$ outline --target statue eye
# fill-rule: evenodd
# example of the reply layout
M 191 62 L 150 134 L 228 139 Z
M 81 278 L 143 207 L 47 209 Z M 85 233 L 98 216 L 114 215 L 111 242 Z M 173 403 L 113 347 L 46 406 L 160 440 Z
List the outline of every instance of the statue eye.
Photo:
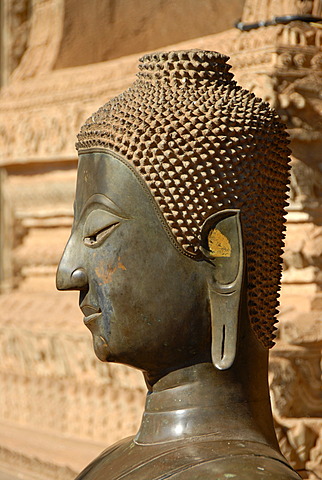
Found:
M 120 219 L 114 215 L 104 210 L 97 209 L 92 211 L 87 217 L 84 225 L 83 236 L 83 242 L 85 246 L 92 247 L 96 247 L 102 244 L 105 239 L 121 224 Z
M 83 240 L 84 244 L 87 246 L 97 246 L 100 244 L 111 234 L 120 223 L 121 222 L 117 222 L 113 224 L 106 227 L 91 235 L 85 236 Z

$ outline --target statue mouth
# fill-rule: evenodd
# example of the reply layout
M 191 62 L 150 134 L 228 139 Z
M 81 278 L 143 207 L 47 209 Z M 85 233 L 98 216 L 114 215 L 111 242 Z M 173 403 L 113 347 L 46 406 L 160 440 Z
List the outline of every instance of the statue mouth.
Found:
M 101 317 L 102 313 L 100 312 L 99 312 L 84 317 L 83 321 L 86 326 L 88 326 L 95 321 L 100 317 Z
M 93 307 L 92 305 L 81 305 L 80 307 L 83 314 L 84 314 L 84 318 L 83 320 L 85 325 L 87 325 L 91 323 L 93 321 L 100 317 L 102 313 L 101 309 L 97 307 Z

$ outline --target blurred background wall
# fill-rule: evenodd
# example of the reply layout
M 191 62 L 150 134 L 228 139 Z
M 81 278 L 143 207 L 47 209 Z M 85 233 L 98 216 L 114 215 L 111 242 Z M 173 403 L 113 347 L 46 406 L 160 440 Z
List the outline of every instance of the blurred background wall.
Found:
M 1 79 L 0 100 L 0 319 L 0 470 L 27 480 L 70 479 L 105 447 L 118 439 L 136 432 L 144 404 L 145 388 L 140 373 L 123 366 L 101 364 L 92 351 L 90 334 L 83 325 L 76 292 L 55 292 L 55 270 L 71 227 L 77 160 L 74 144 L 79 127 L 94 110 L 126 88 L 134 79 L 139 55 L 155 49 L 203 48 L 228 54 L 238 82 L 272 104 L 287 124 L 292 142 L 292 170 L 278 338 L 271 354 L 270 380 L 275 421 L 282 451 L 305 478 L 321 478 L 321 404 L 319 396 L 322 301 L 322 214 L 321 210 L 322 182 L 322 100 L 321 96 L 322 56 L 321 0 L 90 0 L 2 0 L 0 14 L 1 29 L 0 48 Z M 258 27 L 260 22 L 288 15 L 297 16 L 282 23 Z M 233 26 L 238 20 L 240 29 Z

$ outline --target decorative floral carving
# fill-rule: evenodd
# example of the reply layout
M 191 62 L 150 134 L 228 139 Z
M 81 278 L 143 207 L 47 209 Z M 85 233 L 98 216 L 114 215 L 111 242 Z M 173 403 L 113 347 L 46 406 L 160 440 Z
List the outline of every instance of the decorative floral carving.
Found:
M 242 21 L 245 23 L 252 23 L 260 21 L 271 20 L 274 16 L 297 15 L 314 15 L 318 16 L 321 15 L 321 3 L 317 0 L 246 0 L 243 13 Z
M 118 365 L 109 366 L 95 361 L 91 353 L 91 343 L 86 333 L 62 331 L 48 327 L 54 320 L 50 318 L 49 310 L 45 308 L 44 314 L 47 325 L 46 329 L 41 328 L 41 323 L 36 321 L 35 325 L 19 330 L 12 325 L 0 329 L 0 356 L 1 362 L 0 373 L 1 383 L 7 394 L 0 399 L 0 417 L 17 424 L 33 426 L 41 424 L 44 429 L 77 437 L 99 440 L 111 443 L 124 434 L 129 435 L 136 429 L 140 419 L 145 393 L 139 373 L 129 368 Z M 115 418 L 124 419 L 115 426 Z M 57 299 L 54 307 L 51 311 L 57 311 Z M 82 405 L 81 412 L 74 405 Z M 120 413 L 126 409 L 126 415 Z M 20 294 L 20 308 L 22 307 Z
M 278 66 L 288 68 L 292 65 L 293 61 L 292 55 L 289 53 L 282 53 L 278 58 Z
M 307 59 L 304 53 L 299 53 L 295 55 L 294 56 L 293 60 L 295 65 L 300 68 L 303 68 L 307 63 Z
M 311 65 L 314 70 L 321 70 L 322 68 L 322 53 L 320 53 L 311 58 Z

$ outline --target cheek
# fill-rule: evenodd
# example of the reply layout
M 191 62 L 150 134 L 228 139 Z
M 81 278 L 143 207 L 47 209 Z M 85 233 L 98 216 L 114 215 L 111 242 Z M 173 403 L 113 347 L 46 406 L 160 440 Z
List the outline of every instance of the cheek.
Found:
M 113 304 L 112 304 L 110 292 L 110 285 L 104 285 L 102 286 L 98 286 L 97 289 L 98 302 L 102 311 L 104 318 L 105 319 L 109 321 L 114 312 Z M 109 327 L 108 330 L 109 332 Z
M 151 336 L 155 336 L 155 332 L 164 330 L 168 332 L 175 331 L 179 334 L 181 328 L 187 329 L 191 316 L 195 317 L 200 306 L 197 293 L 201 288 L 194 279 L 184 271 L 180 272 L 178 268 L 172 270 L 163 266 L 158 271 L 147 264 L 136 265 L 132 262 L 132 266 L 128 266 L 127 270 L 115 276 L 114 282 L 110 285 L 109 294 L 114 313 L 114 318 L 117 328 L 121 330 L 123 335 L 135 336 L 138 329 L 142 326 L 151 327 Z

